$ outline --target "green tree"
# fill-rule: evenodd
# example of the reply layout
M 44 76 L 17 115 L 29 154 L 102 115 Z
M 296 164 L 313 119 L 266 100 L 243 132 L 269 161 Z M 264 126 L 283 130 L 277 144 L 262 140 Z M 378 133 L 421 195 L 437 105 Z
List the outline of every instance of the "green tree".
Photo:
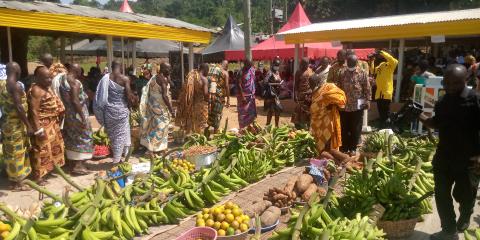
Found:
M 101 6 L 101 4 L 96 0 L 74 0 L 72 3 L 72 4 L 86 6 L 98 8 L 102 7 Z

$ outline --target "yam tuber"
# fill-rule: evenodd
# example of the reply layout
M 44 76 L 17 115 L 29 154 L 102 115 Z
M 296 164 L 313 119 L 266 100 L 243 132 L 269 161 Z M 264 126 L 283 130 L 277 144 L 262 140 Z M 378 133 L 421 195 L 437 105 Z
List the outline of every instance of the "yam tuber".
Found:
M 284 191 L 288 193 L 288 192 L 292 192 L 299 177 L 297 176 L 294 176 L 290 177 L 287 183 L 284 188 Z
M 318 188 L 316 184 L 315 183 L 311 183 L 308 187 L 306 191 L 303 193 L 302 198 L 304 201 L 308 202 L 312 194 L 317 191 L 317 187 Z
M 255 213 L 260 214 L 266 210 L 264 209 L 270 208 L 268 207 L 272 206 L 272 202 L 265 200 L 254 203 L 251 207 L 250 210 L 251 211 L 245 211 L 246 213 L 249 217 L 254 217 Z
M 322 158 L 333 160 L 335 159 L 329 152 L 325 151 L 321 153 L 320 156 Z
M 298 193 L 304 193 L 312 182 L 313 182 L 313 178 L 311 175 L 307 174 L 302 174 L 298 179 L 295 185 L 295 187 Z
M 273 206 L 271 206 L 261 214 L 260 218 L 262 226 L 262 227 L 271 226 L 276 223 L 279 218 L 281 214 L 281 210 L 277 207 Z
M 340 151 L 335 149 L 331 149 L 329 152 L 334 158 L 334 159 L 337 163 L 341 163 L 348 162 L 350 156 L 341 152 Z

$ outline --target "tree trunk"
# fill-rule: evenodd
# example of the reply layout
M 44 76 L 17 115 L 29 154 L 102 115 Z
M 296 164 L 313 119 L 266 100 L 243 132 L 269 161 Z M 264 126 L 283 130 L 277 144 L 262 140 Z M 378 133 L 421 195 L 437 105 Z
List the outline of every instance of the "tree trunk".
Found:
M 22 78 L 28 76 L 28 63 L 27 59 L 28 47 L 28 40 L 29 36 L 26 30 L 19 29 L 15 28 L 11 28 L 12 42 L 12 49 L 13 61 L 17 62 L 20 66 L 22 70 Z M 0 27 L 0 62 L 5 63 L 9 61 L 8 51 L 7 34 L 6 27 Z

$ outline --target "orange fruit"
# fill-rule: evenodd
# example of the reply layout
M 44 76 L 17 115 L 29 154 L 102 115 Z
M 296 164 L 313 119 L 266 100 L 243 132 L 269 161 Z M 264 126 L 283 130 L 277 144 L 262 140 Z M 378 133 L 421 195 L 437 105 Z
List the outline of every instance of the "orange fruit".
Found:
M 222 213 L 221 213 L 217 215 L 216 216 L 216 220 L 220 222 L 224 221 L 226 217 L 226 215 Z
M 219 229 L 217 232 L 219 236 L 226 236 L 226 231 L 222 229 Z
M 233 214 L 229 213 L 230 214 L 226 214 L 225 219 L 228 223 L 229 223 L 233 222 L 235 217 L 234 216 Z
M 214 223 L 213 228 L 217 230 L 219 230 L 221 227 L 221 222 L 217 222 L 219 221 L 215 222 Z
M 212 227 L 213 226 L 215 222 L 211 219 L 208 219 L 205 223 L 206 226 L 208 227 Z
M 249 230 L 249 228 L 247 224 L 243 223 L 241 224 L 240 225 L 240 230 L 241 232 L 245 232 Z
M 236 230 L 239 229 L 240 223 L 237 221 L 235 220 L 229 225 Z
M 196 226 L 199 227 L 204 227 L 205 225 L 205 221 L 202 219 L 198 219 L 196 222 Z
M 230 225 L 228 223 L 224 221 L 224 222 L 221 223 L 221 229 L 226 230 L 228 229 Z
M 9 231 L 3 231 L 0 235 L 2 238 L 3 239 L 7 238 L 10 233 Z

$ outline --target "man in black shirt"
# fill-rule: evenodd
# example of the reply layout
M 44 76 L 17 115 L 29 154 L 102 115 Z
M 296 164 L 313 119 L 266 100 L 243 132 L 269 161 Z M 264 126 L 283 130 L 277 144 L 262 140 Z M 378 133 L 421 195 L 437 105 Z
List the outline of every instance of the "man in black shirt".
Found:
M 438 101 L 435 106 L 435 116 L 427 119 L 423 114 L 420 119 L 427 127 L 439 130 L 439 142 L 433 162 L 435 187 L 435 198 L 441 222 L 442 231 L 432 235 L 430 239 L 458 239 L 457 231 L 461 232 L 468 228 L 475 201 L 478 184 L 478 177 L 473 170 L 474 163 L 473 159 L 477 159 L 480 154 L 480 98 L 474 91 L 467 88 L 465 84 L 467 77 L 467 70 L 463 65 L 453 64 L 448 66 L 445 72 L 443 84 L 446 92 L 445 96 Z M 460 217 L 456 223 L 456 216 L 454 210 L 452 196 L 459 204 Z

